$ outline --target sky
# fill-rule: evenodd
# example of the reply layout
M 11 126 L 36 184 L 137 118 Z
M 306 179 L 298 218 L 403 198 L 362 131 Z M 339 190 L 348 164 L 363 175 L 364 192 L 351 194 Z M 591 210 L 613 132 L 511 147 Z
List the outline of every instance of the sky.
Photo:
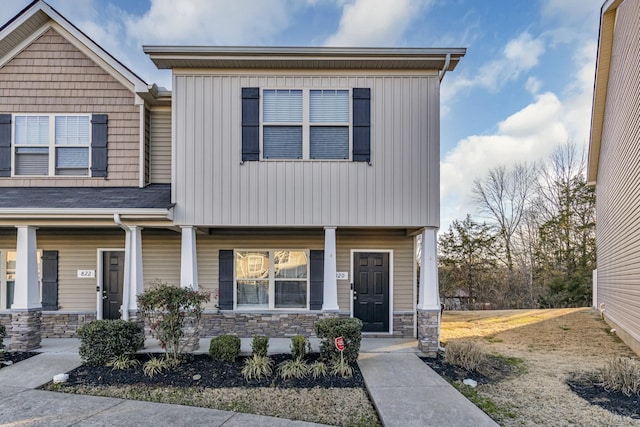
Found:
M 445 75 L 441 89 L 441 229 L 445 232 L 451 221 L 477 212 L 470 198 L 470 189 L 475 179 L 482 178 L 491 168 L 526 161 L 532 163 L 544 159 L 558 146 L 570 141 L 586 147 L 588 140 L 600 10 L 603 0 L 47 0 L 50 5 L 147 82 L 171 88 L 170 70 L 157 70 L 142 50 L 142 45 L 348 46 L 401 47 L 465 47 L 468 51 L 455 70 Z M 0 0 L 0 22 L 4 23 L 28 4 L 30 0 Z

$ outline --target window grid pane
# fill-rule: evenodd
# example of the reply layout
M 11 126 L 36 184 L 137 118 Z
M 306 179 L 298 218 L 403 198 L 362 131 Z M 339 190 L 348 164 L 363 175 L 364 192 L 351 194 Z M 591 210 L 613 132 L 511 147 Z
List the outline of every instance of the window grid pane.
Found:
M 302 122 L 302 90 L 263 90 L 263 122 L 268 123 L 289 123 Z
M 49 116 L 15 116 L 15 145 L 48 145 L 49 141 Z
M 310 123 L 333 123 L 340 122 L 349 123 L 349 92 L 346 90 L 310 90 Z
M 16 170 L 15 175 L 48 175 L 48 169 L 49 161 L 48 148 L 44 147 L 16 147 L 15 166 Z
M 307 281 L 283 281 L 277 280 L 275 283 L 275 308 L 307 308 Z
M 263 129 L 263 157 L 266 159 L 302 159 L 302 126 L 265 126 Z
M 89 145 L 89 116 L 57 116 L 55 119 L 55 145 Z
M 311 159 L 349 159 L 349 128 L 345 126 L 338 127 L 320 126 L 312 126 L 310 129 L 310 149 L 309 154 Z

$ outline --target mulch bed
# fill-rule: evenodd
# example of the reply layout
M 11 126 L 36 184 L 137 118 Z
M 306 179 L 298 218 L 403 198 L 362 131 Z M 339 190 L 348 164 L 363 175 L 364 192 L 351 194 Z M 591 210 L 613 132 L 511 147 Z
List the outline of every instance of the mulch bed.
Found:
M 501 359 L 494 357 L 488 356 L 482 367 L 482 372 L 475 370 L 467 370 L 461 367 L 449 364 L 445 362 L 443 357 L 439 356 L 436 358 L 431 358 L 421 357 L 421 360 L 442 377 L 450 382 L 461 382 L 465 379 L 473 379 L 480 385 L 498 381 L 507 378 L 517 372 L 517 369 L 504 363 Z
M 0 369 L 4 367 L 9 366 L 12 364 L 22 361 L 39 354 L 35 352 L 9 352 L 11 351 L 3 353 L 5 354 L 0 354 Z M 2 362 L 13 362 L 8 365 Z
M 193 387 L 214 388 L 245 387 L 315 388 L 365 388 L 364 380 L 357 365 L 352 365 L 353 371 L 353 378 L 345 378 L 329 375 L 315 379 L 311 376 L 301 379 L 290 379 L 284 380 L 275 374 L 276 366 L 283 361 L 292 359 L 290 354 L 278 354 L 269 356 L 274 362 L 274 375 L 269 378 L 246 381 L 241 372 L 246 357 L 240 357 L 234 362 L 215 361 L 207 354 L 186 355 L 182 363 L 178 366 L 151 377 L 144 375 L 142 365 L 153 356 L 163 358 L 163 354 L 139 354 L 135 356 L 140 362 L 140 366 L 124 370 L 115 370 L 109 367 L 96 367 L 83 365 L 69 372 L 68 385 L 100 386 L 141 384 L 155 386 Z M 307 362 L 312 362 L 318 359 L 319 354 L 311 354 L 306 357 Z
M 591 381 L 569 380 L 567 384 L 573 392 L 591 404 L 596 405 L 612 413 L 636 419 L 640 419 L 640 397 L 636 395 L 627 396 L 621 392 L 611 391 L 607 391 L 602 385 Z

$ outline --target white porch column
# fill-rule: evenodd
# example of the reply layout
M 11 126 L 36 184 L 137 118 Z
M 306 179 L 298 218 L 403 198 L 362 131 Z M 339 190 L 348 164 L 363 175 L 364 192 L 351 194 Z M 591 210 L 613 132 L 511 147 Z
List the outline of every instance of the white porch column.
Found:
M 129 311 L 134 313 L 138 311 L 137 296 L 144 291 L 143 261 L 142 254 L 142 245 L 141 232 L 143 228 L 138 226 L 130 226 L 129 239 L 129 248 L 126 249 L 130 257 L 130 269 L 129 267 L 130 278 Z
M 16 226 L 17 230 L 16 263 L 15 281 L 14 300 L 11 309 L 24 310 L 37 309 L 41 309 L 40 294 L 38 280 L 37 253 L 37 249 L 36 228 L 32 226 Z
M 440 310 L 439 286 L 438 275 L 437 248 L 437 229 L 433 228 L 427 228 L 422 232 L 421 255 L 418 306 L 418 310 Z
M 336 227 L 325 227 L 324 252 L 324 272 L 323 295 L 323 302 L 322 311 L 339 311 L 337 296 L 336 262 Z
M 198 290 L 197 254 L 196 249 L 196 229 L 192 226 L 181 226 L 182 233 L 181 254 L 181 268 L 180 283 L 181 287 L 191 287 L 195 290 Z

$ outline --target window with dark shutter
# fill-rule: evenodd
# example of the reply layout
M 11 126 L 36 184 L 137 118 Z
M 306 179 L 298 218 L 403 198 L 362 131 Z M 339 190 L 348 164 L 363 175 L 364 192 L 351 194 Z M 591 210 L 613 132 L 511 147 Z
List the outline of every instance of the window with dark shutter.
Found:
M 0 177 L 10 177 L 11 175 L 11 114 L 0 114 Z
M 94 114 L 91 118 L 91 130 L 92 134 L 91 147 L 91 176 L 96 177 L 107 177 L 107 149 L 108 127 L 108 115 L 104 114 Z
M 42 310 L 58 310 L 58 251 L 43 250 L 42 255 Z
M 353 145 L 352 160 L 362 162 L 371 162 L 370 145 L 370 88 L 353 88 Z
M 218 301 L 218 306 L 220 310 L 233 310 L 233 300 L 234 296 L 233 293 L 234 271 L 234 250 L 219 250 L 219 278 Z
M 324 264 L 324 250 L 311 250 L 310 255 L 310 310 L 321 310 L 323 303 Z
M 260 131 L 259 110 L 260 109 L 259 98 L 260 88 L 242 88 L 242 161 L 258 161 L 260 157 Z

